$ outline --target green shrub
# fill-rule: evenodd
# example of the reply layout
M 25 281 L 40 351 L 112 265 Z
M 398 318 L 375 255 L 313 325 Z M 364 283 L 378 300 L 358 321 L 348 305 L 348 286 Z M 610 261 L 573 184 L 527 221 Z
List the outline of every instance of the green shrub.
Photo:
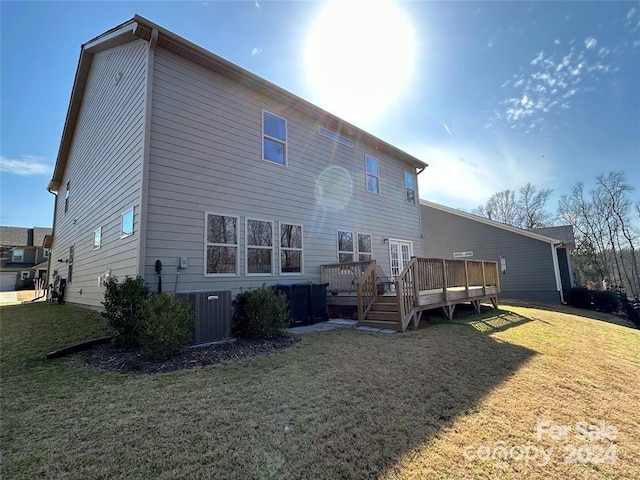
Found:
M 592 292 L 585 287 L 574 287 L 570 289 L 568 296 L 568 303 L 573 306 L 578 308 L 589 309 L 591 308 L 592 296 Z
M 232 302 L 233 310 L 233 324 L 234 332 L 240 337 L 256 339 L 263 338 L 270 338 L 280 335 L 289 324 L 289 314 L 286 296 L 283 292 L 276 291 L 274 287 L 264 285 L 260 288 L 239 293 Z
M 192 341 L 193 329 L 196 322 L 196 317 L 189 304 L 162 293 L 152 295 L 145 303 L 144 312 L 144 321 L 140 333 L 141 350 L 144 356 L 153 360 L 163 360 L 173 354 L 178 353 Z
M 140 346 L 140 330 L 144 321 L 144 305 L 149 296 L 150 292 L 143 279 L 139 276 L 133 277 L 127 276 L 122 283 L 118 283 L 117 277 L 111 276 L 105 283 L 106 288 L 103 305 L 105 309 L 101 314 L 106 319 L 114 330 L 113 341 L 118 344 L 125 346 Z
M 597 291 L 593 292 L 593 300 L 595 309 L 606 312 L 612 312 L 617 311 L 620 305 L 618 294 L 614 292 L 606 290 L 601 291 Z

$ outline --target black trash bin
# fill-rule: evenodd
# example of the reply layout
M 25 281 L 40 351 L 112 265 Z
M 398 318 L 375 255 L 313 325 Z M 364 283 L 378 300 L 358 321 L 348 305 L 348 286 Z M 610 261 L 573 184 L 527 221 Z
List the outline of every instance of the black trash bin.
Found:
M 309 284 L 309 291 L 308 315 L 312 323 L 320 322 L 328 320 L 327 305 L 327 291 L 328 283 L 321 284 Z
M 285 293 L 287 297 L 290 314 L 290 327 L 308 325 L 309 323 L 307 314 L 309 290 L 308 285 L 300 284 L 293 284 L 289 285 L 285 284 L 276 284 L 276 289 Z

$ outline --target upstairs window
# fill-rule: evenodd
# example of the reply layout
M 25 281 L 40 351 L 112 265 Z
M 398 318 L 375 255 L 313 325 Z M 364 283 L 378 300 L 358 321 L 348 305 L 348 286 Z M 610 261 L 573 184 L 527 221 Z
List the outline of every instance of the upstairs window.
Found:
M 287 149 L 287 123 L 285 119 L 263 110 L 263 160 L 269 161 L 281 165 L 286 165 Z
M 354 249 L 353 232 L 343 231 L 338 230 L 337 235 L 338 259 L 338 263 L 354 262 Z
M 321 126 L 318 126 L 318 134 L 319 134 L 333 140 L 338 142 L 348 147 L 353 148 L 353 144 L 352 140 L 340 135 L 325 128 Z
M 357 233 L 358 245 L 357 243 L 358 251 L 358 261 L 370 261 L 372 258 L 372 235 L 363 233 Z
M 302 225 L 280 223 L 280 274 L 299 274 L 303 273 L 303 242 L 302 244 L 303 234 Z
M 49 257 L 49 251 L 48 249 L 44 249 L 43 252 L 43 257 L 46 259 L 50 258 Z
M 23 262 L 24 260 L 24 249 L 20 249 L 16 248 L 17 249 L 13 249 L 12 256 L 12 261 L 15 262 Z
M 100 227 L 94 231 L 94 236 L 93 249 L 95 250 L 100 249 L 101 245 L 101 239 L 102 235 L 101 231 L 101 227 Z
M 121 239 L 132 235 L 134 231 L 134 208 L 132 207 L 121 215 Z
M 405 172 L 404 176 L 405 182 L 406 203 L 416 205 L 416 182 L 415 175 L 409 172 Z
M 70 189 L 70 182 L 67 182 L 65 192 L 65 204 L 64 208 L 65 214 L 68 210 L 69 203 Z
M 239 217 L 213 214 L 206 213 L 205 238 L 206 259 L 205 276 L 222 275 L 238 275 L 238 231 Z
M 365 165 L 366 183 L 366 187 L 367 191 L 372 193 L 379 194 L 379 163 L 377 159 L 369 155 L 365 155 Z

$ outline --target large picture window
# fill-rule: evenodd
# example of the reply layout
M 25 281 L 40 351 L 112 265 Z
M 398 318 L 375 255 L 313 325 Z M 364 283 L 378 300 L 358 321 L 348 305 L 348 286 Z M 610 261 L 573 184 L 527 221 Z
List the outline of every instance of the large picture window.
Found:
M 303 273 L 303 230 L 301 225 L 281 223 L 280 226 L 280 274 L 299 274 Z
M 205 268 L 205 275 L 238 275 L 238 226 L 239 218 L 235 216 L 229 216 L 206 213 L 205 232 L 206 243 L 205 248 L 206 263 Z
M 259 220 L 247 219 L 246 232 L 246 241 L 247 253 L 246 257 L 247 267 L 246 271 L 248 275 L 273 275 L 273 222 Z
M 338 259 L 338 263 L 354 262 L 354 249 L 353 232 L 346 231 L 342 231 L 338 230 L 337 235 Z
M 285 119 L 263 110 L 263 159 L 275 163 L 282 165 L 286 165 L 287 153 L 287 124 Z

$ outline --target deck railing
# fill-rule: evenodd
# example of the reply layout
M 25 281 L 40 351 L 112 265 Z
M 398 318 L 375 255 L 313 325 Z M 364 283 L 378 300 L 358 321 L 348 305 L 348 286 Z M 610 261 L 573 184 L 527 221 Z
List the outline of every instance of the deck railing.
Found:
M 357 281 L 368 268 L 373 264 L 373 269 L 375 273 L 375 260 L 370 261 L 352 262 L 323 265 L 321 267 L 322 283 L 328 283 L 327 292 L 336 293 L 342 292 L 347 293 L 355 293 L 357 290 Z
M 370 311 L 377 297 L 377 287 L 376 264 L 375 260 L 373 260 L 362 274 L 357 281 L 358 311 L 358 320 L 363 322 L 366 317 L 366 314 Z
M 401 331 L 405 330 L 415 313 L 417 305 L 418 290 L 416 284 L 417 271 L 416 270 L 417 260 L 414 256 L 396 279 L 395 283 L 398 309 L 399 313 L 399 319 Z

